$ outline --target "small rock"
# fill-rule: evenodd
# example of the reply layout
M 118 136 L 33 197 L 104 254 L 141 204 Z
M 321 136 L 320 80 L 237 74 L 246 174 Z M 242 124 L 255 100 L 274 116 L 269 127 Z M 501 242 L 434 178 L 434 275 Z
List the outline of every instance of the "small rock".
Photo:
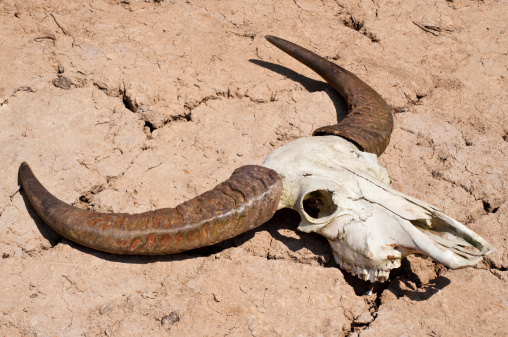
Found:
M 100 314 L 103 315 L 109 312 L 110 311 L 114 308 L 114 304 L 113 301 L 102 306 L 99 311 L 100 311 Z
M 180 321 L 180 318 L 177 312 L 175 311 L 174 311 L 169 314 L 165 316 L 161 319 L 161 326 L 169 331 L 170 330 L 172 325 Z
M 54 79 L 52 82 L 54 86 L 65 90 L 69 90 L 71 87 L 71 82 L 65 77 L 61 77 Z
M 366 324 L 371 323 L 374 319 L 370 312 L 363 312 L 355 321 L 355 323 L 360 324 Z
M 41 34 L 34 38 L 34 41 L 39 42 L 45 40 L 50 40 L 55 41 L 56 39 L 55 35 L 52 33 L 46 32 L 42 32 Z

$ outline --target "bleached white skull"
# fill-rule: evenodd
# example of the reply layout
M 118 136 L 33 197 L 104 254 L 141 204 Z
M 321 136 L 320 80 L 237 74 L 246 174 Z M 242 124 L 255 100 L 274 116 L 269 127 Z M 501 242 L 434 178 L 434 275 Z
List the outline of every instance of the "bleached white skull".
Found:
M 342 138 L 334 136 L 301 138 L 277 149 L 268 156 L 263 165 L 278 172 L 283 182 L 283 189 L 279 208 L 292 208 L 300 213 L 301 221 L 298 229 L 305 232 L 316 232 L 327 238 L 331 245 L 336 262 L 345 270 L 370 282 L 387 280 L 390 270 L 400 266 L 402 258 L 413 253 L 425 255 L 451 268 L 457 268 L 475 264 L 494 247 L 471 230 L 442 213 L 435 207 L 391 189 L 386 170 L 379 165 L 375 154 L 363 152 L 350 142 Z

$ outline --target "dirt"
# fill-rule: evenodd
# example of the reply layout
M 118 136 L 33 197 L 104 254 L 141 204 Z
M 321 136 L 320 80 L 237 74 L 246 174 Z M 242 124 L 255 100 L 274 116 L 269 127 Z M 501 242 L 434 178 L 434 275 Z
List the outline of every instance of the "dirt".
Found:
M 88 2 L 4 0 L 0 2 L 0 180 L 0 336 L 503 336 L 507 336 L 508 312 L 508 28 L 506 24 L 507 0 L 363 1 L 203 1 L 193 0 L 129 1 L 96 0 Z M 26 160 L 44 185 L 59 198 L 74 205 L 96 211 L 139 212 L 177 204 L 213 187 L 243 164 L 260 164 L 271 151 L 324 125 L 335 123 L 345 104 L 317 75 L 274 47 L 263 38 L 267 33 L 291 40 L 351 70 L 377 90 L 394 109 L 395 128 L 390 145 L 379 161 L 388 169 L 395 188 L 441 208 L 495 245 L 497 250 L 472 269 L 450 270 L 429 260 L 411 257 L 383 284 L 375 284 L 373 295 L 365 295 L 368 284 L 342 272 L 330 257 L 330 249 L 324 238 L 295 231 L 300 216 L 286 209 L 253 232 L 207 248 L 164 257 L 116 256 L 87 249 L 61 238 L 40 220 L 17 187 L 17 169 Z

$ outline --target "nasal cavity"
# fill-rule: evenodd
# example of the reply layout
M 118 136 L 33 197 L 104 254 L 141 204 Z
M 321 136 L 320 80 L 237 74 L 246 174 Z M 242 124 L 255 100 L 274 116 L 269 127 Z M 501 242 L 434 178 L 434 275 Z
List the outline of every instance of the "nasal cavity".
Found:
M 337 210 L 337 205 L 335 205 L 332 198 L 333 192 L 326 190 L 316 190 L 305 195 L 303 202 L 303 210 L 311 217 L 317 219 L 330 216 Z

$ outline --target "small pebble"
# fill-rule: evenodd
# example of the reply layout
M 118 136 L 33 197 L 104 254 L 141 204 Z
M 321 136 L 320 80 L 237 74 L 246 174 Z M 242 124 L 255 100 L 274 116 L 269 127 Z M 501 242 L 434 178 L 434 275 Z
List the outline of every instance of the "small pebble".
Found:
M 170 330 L 172 325 L 180 321 L 180 318 L 177 312 L 175 311 L 174 311 L 169 314 L 165 316 L 161 319 L 161 326 L 169 331 Z
M 100 314 L 103 315 L 110 311 L 114 308 L 114 304 L 115 303 L 111 302 L 104 305 L 100 308 Z
M 61 77 L 54 79 L 52 82 L 54 86 L 65 90 L 69 90 L 71 87 L 71 82 L 65 77 Z

